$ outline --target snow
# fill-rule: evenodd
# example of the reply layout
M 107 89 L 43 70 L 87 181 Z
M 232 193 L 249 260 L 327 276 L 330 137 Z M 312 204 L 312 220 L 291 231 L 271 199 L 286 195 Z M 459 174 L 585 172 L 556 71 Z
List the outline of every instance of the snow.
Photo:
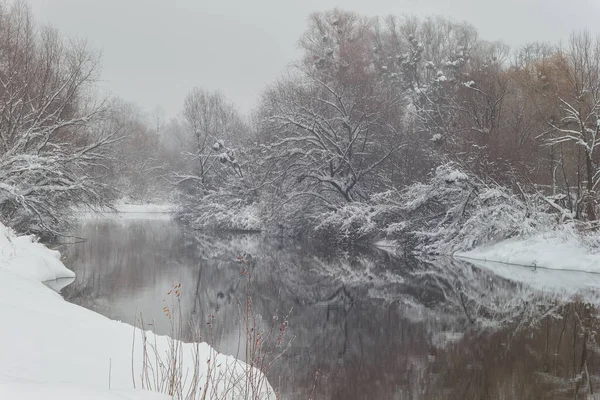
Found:
M 13 380 L 0 377 L 0 391 L 3 399 L 36 400 L 42 399 L 47 400 L 79 400 L 83 399 L 90 400 L 170 400 L 171 396 L 140 390 L 113 390 L 97 388 L 93 388 L 72 384 L 49 383 L 45 384 L 23 380 Z
M 174 206 L 170 204 L 136 204 L 118 203 L 116 206 L 117 211 L 123 213 L 166 213 L 166 214 L 170 213 Z
M 199 201 L 199 207 L 195 210 L 189 207 L 184 208 L 185 212 L 180 214 L 186 218 L 186 214 L 192 216 L 191 226 L 197 229 L 210 229 L 251 232 L 260 232 L 262 229 L 262 220 L 260 216 L 260 210 L 256 204 L 242 204 L 235 200 L 230 202 L 210 196 L 207 196 Z
M 140 219 L 167 220 L 171 218 L 171 214 L 175 206 L 172 204 L 156 204 L 152 203 L 146 204 L 134 204 L 122 201 L 115 204 L 115 211 L 105 210 L 101 210 L 98 212 L 91 210 L 81 210 L 83 209 L 74 210 L 80 219 L 96 219 L 101 218 L 133 220 Z
M 141 400 L 166 399 L 171 397 L 141 391 L 139 383 L 142 363 L 142 332 L 129 325 L 112 320 L 66 301 L 41 282 L 47 279 L 72 278 L 74 274 L 60 262 L 59 252 L 49 250 L 29 237 L 16 237 L 13 232 L 0 224 L 0 320 L 5 321 L 0 332 L 0 392 L 0 399 L 97 399 L 101 400 L 122 399 Z M 204 387 L 210 364 L 210 382 L 207 387 L 221 394 L 235 382 L 244 382 L 243 376 L 250 367 L 235 358 L 218 354 L 206 343 L 198 344 L 200 384 Z M 182 344 L 183 371 L 193 372 L 192 368 L 194 344 Z M 147 332 L 149 343 L 156 343 L 158 354 L 165 354 L 169 344 L 169 338 Z M 264 399 L 276 398 L 267 382 L 254 395 Z M 132 365 L 139 387 L 134 391 L 132 379 Z M 234 388 L 226 398 L 237 398 L 232 394 L 245 388 Z M 136 338 L 135 350 L 133 346 L 134 333 Z M 206 398 L 214 397 L 209 393 Z
M 451 183 L 459 181 L 467 181 L 469 177 L 465 174 L 457 170 L 448 170 L 450 171 L 445 171 L 440 177 L 447 183 Z
M 75 274 L 64 266 L 60 260 L 60 252 L 50 250 L 41 244 L 35 242 L 35 236 L 22 236 L 18 237 L 10 230 L 0 223 L 0 267 L 15 274 L 32 279 L 40 281 L 49 281 L 61 278 L 74 278 Z M 23 268 L 22 265 L 27 265 L 27 268 Z
M 401 255 L 403 250 L 401 244 L 396 240 L 381 239 L 374 242 L 373 245 L 376 248 L 392 255 Z
M 509 264 L 567 271 L 581 271 L 595 273 L 600 273 L 600 252 L 594 252 L 593 247 L 584 243 L 582 239 L 573 234 L 562 231 L 552 231 L 520 238 L 509 239 L 490 245 L 476 248 L 471 251 L 456 253 L 454 257 L 486 261 L 495 261 Z
M 397 249 L 400 247 L 399 242 L 395 240 L 382 239 L 377 241 L 374 244 L 375 247 L 382 249 Z
M 515 282 L 522 282 L 533 288 L 546 292 L 561 293 L 568 299 L 575 295 L 579 295 L 588 290 L 592 290 L 597 293 L 600 288 L 600 275 L 595 273 L 579 272 L 575 272 L 568 270 L 557 270 L 508 264 L 500 262 L 485 261 L 461 257 L 456 257 L 465 260 L 479 268 L 488 270 L 496 275 Z M 590 293 L 586 297 L 587 300 L 591 300 Z M 596 300 L 600 304 L 600 297 Z
M 438 142 L 442 140 L 442 135 L 438 133 L 437 133 L 432 136 L 431 140 L 435 142 Z

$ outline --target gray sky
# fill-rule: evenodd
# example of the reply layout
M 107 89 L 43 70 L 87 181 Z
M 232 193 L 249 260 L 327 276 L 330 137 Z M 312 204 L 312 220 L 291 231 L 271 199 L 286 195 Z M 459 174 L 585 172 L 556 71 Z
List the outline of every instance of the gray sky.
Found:
M 87 38 L 94 48 L 102 52 L 102 79 L 113 94 L 137 103 L 149 112 L 160 105 L 170 117 L 179 113 L 185 96 L 192 87 L 199 86 L 212 90 L 219 89 L 245 112 L 253 109 L 264 86 L 273 81 L 298 54 L 297 41 L 305 29 L 308 15 L 312 12 L 337 7 L 370 16 L 412 14 L 421 16 L 437 14 L 469 22 L 476 26 L 482 38 L 489 40 L 501 40 L 513 46 L 535 40 L 556 42 L 567 38 L 571 31 L 585 28 L 600 34 L 600 0 L 320 0 L 28 0 L 38 21 L 52 24 L 67 36 Z

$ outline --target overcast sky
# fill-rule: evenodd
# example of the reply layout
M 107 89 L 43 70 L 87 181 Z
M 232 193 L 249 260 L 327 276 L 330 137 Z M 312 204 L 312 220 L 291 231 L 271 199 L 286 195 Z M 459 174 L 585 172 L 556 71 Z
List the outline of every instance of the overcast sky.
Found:
M 246 113 L 253 108 L 263 88 L 275 79 L 298 54 L 297 41 L 305 29 L 308 15 L 312 12 L 337 7 L 358 12 L 367 16 L 412 14 L 421 16 L 438 14 L 457 20 L 465 20 L 476 26 L 482 38 L 489 40 L 501 40 L 513 46 L 532 41 L 557 41 L 567 38 L 571 31 L 585 28 L 600 34 L 600 0 L 319 0 L 28 0 L 38 20 L 55 26 L 68 36 L 85 37 L 102 55 L 102 80 L 111 92 L 127 100 L 135 102 L 148 112 L 161 105 L 168 116 L 176 116 L 181 109 L 185 95 L 194 86 L 220 90 Z

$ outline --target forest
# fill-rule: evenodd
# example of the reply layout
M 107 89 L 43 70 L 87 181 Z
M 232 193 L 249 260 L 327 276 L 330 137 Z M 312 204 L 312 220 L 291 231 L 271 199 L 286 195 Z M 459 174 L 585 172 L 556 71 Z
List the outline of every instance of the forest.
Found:
M 124 99 L 102 95 L 97 86 L 102 58 L 83 41 L 66 38 L 55 29 L 36 23 L 26 3 L 3 3 L 0 12 L 0 218 L 18 233 L 31 233 L 50 238 L 66 234 L 75 208 L 110 209 L 119 198 L 135 202 L 169 201 L 177 205 L 177 218 L 192 229 L 255 232 L 343 246 L 369 245 L 377 240 L 396 240 L 418 251 L 442 254 L 545 229 L 593 232 L 597 227 L 597 187 L 600 177 L 597 135 L 600 128 L 600 39 L 587 31 L 575 32 L 562 43 L 532 43 L 517 48 L 480 39 L 472 24 L 436 17 L 393 16 L 370 18 L 338 9 L 312 14 L 298 43 L 303 54 L 266 87 L 249 116 L 240 112 L 222 93 L 191 87 L 178 116 L 169 119 L 158 109 L 151 113 Z

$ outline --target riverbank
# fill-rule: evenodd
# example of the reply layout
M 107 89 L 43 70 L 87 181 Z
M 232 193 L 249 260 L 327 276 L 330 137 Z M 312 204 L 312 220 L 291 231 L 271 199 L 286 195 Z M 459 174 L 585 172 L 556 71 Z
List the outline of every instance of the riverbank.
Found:
M 73 277 L 73 273 L 62 264 L 59 253 L 34 242 L 33 237 L 17 237 L 0 223 L 0 317 L 4 324 L 0 332 L 0 398 L 21 399 L 90 399 L 107 400 L 114 399 L 149 400 L 168 399 L 172 397 L 140 390 L 140 378 L 144 362 L 142 354 L 142 332 L 127 324 L 112 320 L 63 300 L 61 296 L 44 285 L 43 280 Z M 262 375 L 253 371 L 254 376 L 261 378 L 260 383 L 248 383 L 244 378 L 250 367 L 232 357 L 221 355 L 205 343 L 198 344 L 181 344 L 180 358 L 182 375 L 197 373 L 199 387 L 208 390 L 207 399 L 228 390 L 228 396 L 246 390 L 250 384 L 258 397 L 266 399 L 276 398 L 271 388 Z M 147 342 L 155 346 L 158 354 L 165 354 L 172 343 L 169 338 L 146 332 Z M 193 379 L 188 379 L 185 384 L 187 389 Z M 150 363 L 156 362 L 152 356 Z M 134 377 L 137 383 L 134 388 Z
M 75 209 L 73 210 L 77 215 L 79 219 L 110 219 L 131 220 L 140 219 L 167 220 L 172 218 L 172 214 L 175 207 L 173 204 L 157 204 L 153 203 L 145 204 L 135 204 L 126 202 L 122 200 L 116 203 L 113 210 L 103 210 Z
M 600 249 L 595 242 L 598 238 L 594 236 L 582 236 L 565 229 L 546 232 L 534 235 L 503 240 L 497 243 L 478 247 L 470 251 L 454 253 L 454 257 L 471 261 L 488 261 L 514 265 L 565 271 L 578 271 L 594 273 L 600 273 Z
M 172 212 L 175 207 L 173 204 L 154 204 L 156 203 L 141 204 L 129 203 L 122 201 L 115 205 L 117 212 L 122 213 L 134 213 L 157 214 L 168 214 Z

